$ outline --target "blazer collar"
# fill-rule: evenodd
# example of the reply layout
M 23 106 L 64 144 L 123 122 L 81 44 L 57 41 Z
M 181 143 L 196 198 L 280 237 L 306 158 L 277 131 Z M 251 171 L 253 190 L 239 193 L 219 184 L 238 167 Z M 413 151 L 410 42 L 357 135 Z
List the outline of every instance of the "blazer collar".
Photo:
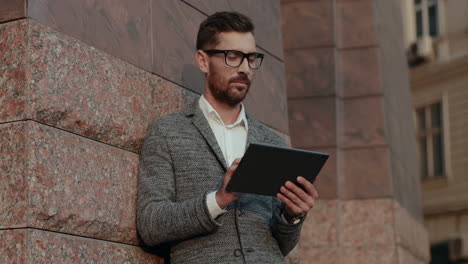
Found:
M 218 160 L 225 170 L 227 170 L 227 163 L 225 160 L 221 150 L 218 144 L 214 134 L 208 122 L 199 107 L 199 99 L 196 99 L 193 104 L 186 108 L 185 114 L 189 119 L 190 117 L 192 122 L 197 129 L 204 138 L 207 143 L 212 150 Z
M 221 150 L 218 144 L 213 132 L 199 106 L 199 97 L 190 105 L 185 109 L 185 115 L 192 120 L 191 121 L 204 138 L 207 143 L 212 150 L 218 160 L 227 171 L 228 167 Z M 264 135 L 262 132 L 261 124 L 248 114 L 246 113 L 248 124 L 248 131 L 247 135 L 246 150 L 251 143 L 256 143 L 264 141 Z

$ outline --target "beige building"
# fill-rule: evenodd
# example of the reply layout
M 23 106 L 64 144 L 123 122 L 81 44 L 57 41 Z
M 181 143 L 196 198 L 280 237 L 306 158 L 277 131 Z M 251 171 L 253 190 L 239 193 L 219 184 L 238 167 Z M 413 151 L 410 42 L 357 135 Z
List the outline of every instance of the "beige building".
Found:
M 433 263 L 468 263 L 468 0 L 401 0 L 405 29 L 405 42 L 408 52 L 414 116 L 419 154 L 422 197 L 425 223 L 430 238 Z

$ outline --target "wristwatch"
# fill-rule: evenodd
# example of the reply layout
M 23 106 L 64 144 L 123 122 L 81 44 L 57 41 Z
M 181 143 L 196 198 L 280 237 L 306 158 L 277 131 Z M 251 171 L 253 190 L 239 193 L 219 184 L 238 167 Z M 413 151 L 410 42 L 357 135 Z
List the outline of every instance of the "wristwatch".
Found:
M 304 218 L 306 214 L 307 213 L 302 213 L 294 217 L 289 216 L 284 210 L 283 213 L 283 214 L 286 220 L 289 224 L 297 224 L 301 222 Z

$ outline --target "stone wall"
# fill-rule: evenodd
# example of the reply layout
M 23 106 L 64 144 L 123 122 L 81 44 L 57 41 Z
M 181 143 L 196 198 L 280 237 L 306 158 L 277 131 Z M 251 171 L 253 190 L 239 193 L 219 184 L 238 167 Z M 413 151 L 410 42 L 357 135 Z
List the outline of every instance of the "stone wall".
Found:
M 331 153 L 331 158 L 317 179 L 316 186 L 322 199 L 306 220 L 296 259 L 308 263 L 429 263 L 429 247 L 427 233 L 423 226 L 418 178 L 416 148 L 411 112 L 408 72 L 404 55 L 401 13 L 398 1 L 376 0 L 319 0 L 315 1 L 299 0 L 285 0 L 281 2 L 291 143 L 295 147 Z
M 40 0 L 21 1 L 7 0 L 0 7 L 0 229 L 0 263 L 163 263 L 163 258 L 140 248 L 135 223 L 136 189 L 139 153 L 147 125 L 155 118 L 180 109 L 190 103 L 203 91 L 203 77 L 194 62 L 196 32 L 199 24 L 207 15 L 219 10 L 237 10 L 252 16 L 257 26 L 258 49 L 267 54 L 262 70 L 258 74 L 246 103 L 253 116 L 288 139 L 288 118 L 278 1 L 214 1 L 132 0 L 110 1 Z

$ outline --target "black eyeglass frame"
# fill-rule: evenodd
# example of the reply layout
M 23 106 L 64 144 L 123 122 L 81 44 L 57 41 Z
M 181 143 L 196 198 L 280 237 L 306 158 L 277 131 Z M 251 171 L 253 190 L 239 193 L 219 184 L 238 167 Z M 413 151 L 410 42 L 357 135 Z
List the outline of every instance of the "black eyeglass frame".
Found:
M 227 66 L 231 68 L 236 68 L 240 66 L 243 62 L 246 58 L 248 63 L 249 68 L 254 69 L 259 69 L 261 66 L 265 55 L 261 53 L 256 52 L 248 53 L 244 53 L 240 51 L 236 50 L 222 50 L 213 49 L 209 50 L 202 50 L 209 55 L 220 54 L 224 54 L 225 64 Z M 239 64 L 236 66 L 229 65 L 227 61 L 227 54 L 230 52 L 236 53 L 243 56 Z M 261 59 L 257 68 L 251 66 L 251 65 L 248 58 L 253 55 L 255 55 L 257 59 Z

